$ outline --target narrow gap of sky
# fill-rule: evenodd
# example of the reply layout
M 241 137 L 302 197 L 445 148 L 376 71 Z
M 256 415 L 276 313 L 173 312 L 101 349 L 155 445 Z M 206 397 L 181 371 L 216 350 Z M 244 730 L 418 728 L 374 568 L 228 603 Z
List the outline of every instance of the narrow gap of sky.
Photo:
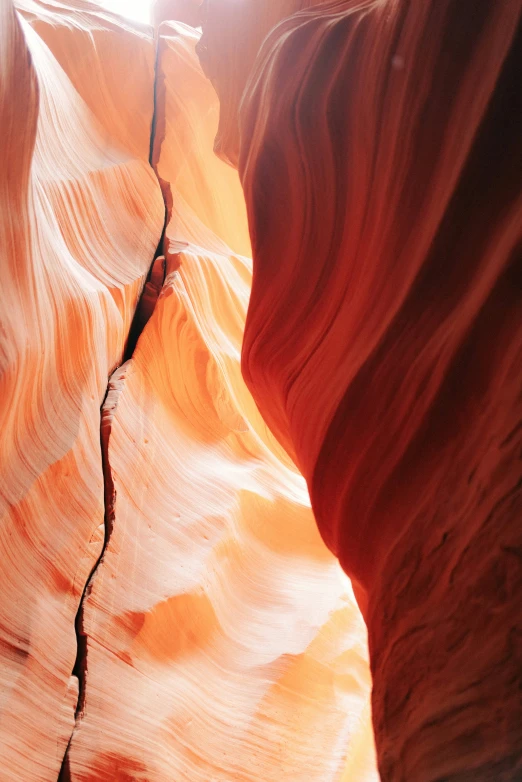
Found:
M 151 22 L 151 12 L 153 0 L 98 0 L 99 3 L 110 10 L 123 16 L 137 21 L 150 24 Z

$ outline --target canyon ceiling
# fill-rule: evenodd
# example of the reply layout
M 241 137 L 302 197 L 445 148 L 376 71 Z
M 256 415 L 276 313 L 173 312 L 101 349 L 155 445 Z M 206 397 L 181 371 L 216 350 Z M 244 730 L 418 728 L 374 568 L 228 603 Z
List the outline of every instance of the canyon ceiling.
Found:
M 139 25 L 84 0 L 0 0 L 0 779 L 4 782 L 378 782 L 520 782 L 522 776 L 522 38 L 521 0 L 157 0 L 153 26 Z

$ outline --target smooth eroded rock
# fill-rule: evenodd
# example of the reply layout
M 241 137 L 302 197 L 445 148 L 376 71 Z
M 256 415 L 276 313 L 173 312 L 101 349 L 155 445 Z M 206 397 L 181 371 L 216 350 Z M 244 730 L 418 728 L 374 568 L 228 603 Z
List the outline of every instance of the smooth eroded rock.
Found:
M 48 6 L 21 4 L 19 14 L 9 1 L 0 8 L 0 170 L 1 331 L 0 566 L 0 749 L 3 781 L 55 782 L 74 723 L 79 681 L 71 676 L 77 652 L 75 617 L 83 590 L 103 545 L 104 487 L 100 448 L 100 410 L 110 373 L 121 360 L 133 311 L 161 232 L 164 208 L 156 177 L 135 144 L 128 145 L 109 121 L 110 107 L 122 104 L 107 82 L 97 86 L 98 72 L 89 66 L 90 96 L 104 92 L 106 102 L 97 114 L 75 85 L 79 64 L 72 48 L 55 56 L 61 31 L 58 10 L 48 45 L 38 31 L 49 24 Z M 70 11 L 64 28 L 75 24 L 88 62 L 95 64 L 99 24 L 89 11 L 76 14 Z M 133 101 L 137 125 L 151 123 L 153 80 L 150 71 L 147 95 Z M 105 34 L 132 38 L 134 32 L 114 25 Z M 118 66 L 119 48 L 115 43 L 113 65 Z M 134 71 L 132 62 L 125 63 L 130 79 Z
M 255 270 L 243 348 L 243 374 L 268 424 L 304 472 L 321 534 L 351 578 L 368 623 L 373 683 L 373 716 L 380 773 L 384 782 L 415 782 L 519 780 L 522 772 L 522 670 L 521 379 L 522 353 L 520 147 L 521 2 L 355 2 L 339 0 L 289 17 L 266 37 L 242 95 L 240 170 L 246 198 Z M 231 35 L 251 25 L 247 8 Z M 233 67 L 234 46 L 218 54 Z

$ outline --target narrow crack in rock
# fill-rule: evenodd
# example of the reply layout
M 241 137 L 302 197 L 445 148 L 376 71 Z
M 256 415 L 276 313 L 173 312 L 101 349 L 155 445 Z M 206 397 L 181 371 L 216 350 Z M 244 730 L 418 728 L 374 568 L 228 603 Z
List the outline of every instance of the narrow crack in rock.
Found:
M 149 150 L 149 164 L 153 170 L 158 180 L 165 206 L 163 227 L 142 293 L 138 301 L 129 332 L 123 358 L 124 363 L 132 357 L 138 340 L 148 319 L 151 315 L 164 282 L 165 274 L 165 263 L 161 264 L 161 268 L 158 268 L 157 259 L 163 259 L 162 255 L 166 228 L 168 221 L 168 206 L 165 193 L 165 184 L 159 177 L 154 164 L 154 149 L 156 141 L 157 123 L 159 65 L 159 31 L 155 32 L 155 57 L 153 95 L 153 106 Z M 151 299 L 154 299 L 151 309 Z
M 132 357 L 139 338 L 154 309 L 165 278 L 165 262 L 162 251 L 168 219 L 168 206 L 165 198 L 164 185 L 159 179 L 153 161 L 155 137 L 157 125 L 157 92 L 159 49 L 159 36 L 156 32 L 155 51 L 153 112 L 152 118 L 149 151 L 149 163 L 157 176 L 165 206 L 165 216 L 162 230 L 143 289 L 138 300 L 127 338 L 122 364 L 110 376 L 100 412 L 100 437 L 102 466 L 104 485 L 104 539 L 102 549 L 92 568 L 83 590 L 75 620 L 75 629 L 77 640 L 77 653 L 71 676 L 78 679 L 78 698 L 75 713 L 75 723 L 65 751 L 57 782 L 71 782 L 69 751 L 85 707 L 87 662 L 87 633 L 84 627 L 84 605 L 91 591 L 96 573 L 104 558 L 114 526 L 116 493 L 109 460 L 109 443 L 113 416 L 124 381 L 128 362 Z
M 75 629 L 77 640 L 77 654 L 72 673 L 78 680 L 78 699 L 75 712 L 75 724 L 65 751 L 59 776 L 57 782 L 70 782 L 71 776 L 69 761 L 69 751 L 75 732 L 84 709 L 85 699 L 87 660 L 87 635 L 84 629 L 84 606 L 91 589 L 94 576 L 103 559 L 113 528 L 115 491 L 108 459 L 108 451 L 110 426 L 103 426 L 107 419 L 104 415 L 104 411 L 111 389 L 110 379 L 102 405 L 100 432 L 102 467 L 104 482 L 104 502 L 105 506 L 104 519 L 104 539 L 102 549 L 92 568 L 83 590 L 75 620 Z

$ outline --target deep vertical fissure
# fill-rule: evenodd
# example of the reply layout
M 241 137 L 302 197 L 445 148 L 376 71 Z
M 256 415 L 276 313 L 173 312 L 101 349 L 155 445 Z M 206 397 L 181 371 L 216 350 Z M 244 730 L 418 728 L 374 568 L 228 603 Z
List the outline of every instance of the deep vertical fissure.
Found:
M 137 305 L 129 331 L 123 361 L 129 360 L 133 354 L 146 322 L 141 316 L 141 299 L 151 278 L 155 260 L 161 256 L 163 251 L 164 238 L 168 220 L 168 211 L 163 184 L 158 175 L 154 161 L 158 127 L 158 90 L 160 49 L 159 44 L 159 31 L 155 29 L 155 51 L 153 97 L 153 107 L 149 147 L 149 164 L 156 175 L 161 190 L 164 203 L 164 220 L 161 233 L 151 264 L 145 285 Z M 162 138 L 165 133 L 162 128 Z
M 111 381 L 120 373 L 120 380 L 124 379 L 124 364 L 131 359 L 140 336 L 152 311 L 145 318 L 142 305 L 145 296 L 150 293 L 148 286 L 156 268 L 154 285 L 159 295 L 164 279 L 164 264 L 161 264 L 162 273 L 158 276 L 156 260 L 161 258 L 165 232 L 168 219 L 168 211 L 164 190 L 154 164 L 154 150 L 157 128 L 158 73 L 159 69 L 159 33 L 155 30 L 155 51 L 153 97 L 153 108 L 149 148 L 149 163 L 157 176 L 165 206 L 163 226 L 145 283 L 137 303 L 124 350 L 122 364 L 109 378 L 105 395 L 100 410 L 100 443 L 104 491 L 104 538 L 101 551 L 88 576 L 79 603 L 75 619 L 75 630 L 77 642 L 77 653 L 71 676 L 76 677 L 78 681 L 78 697 L 75 713 L 75 724 L 65 750 L 57 782 L 71 782 L 70 748 L 85 707 L 88 646 L 88 639 L 84 624 L 84 614 L 86 601 L 91 591 L 94 579 L 106 553 L 114 526 L 116 493 L 109 458 L 109 444 L 113 411 L 116 406 L 120 389 L 113 387 Z M 111 392 L 115 394 L 113 404 L 108 403 Z M 148 310 L 152 309 L 148 301 Z
M 109 382 L 100 413 L 100 442 L 103 478 L 104 484 L 104 537 L 102 549 L 91 570 L 83 590 L 75 620 L 75 629 L 77 641 L 77 653 L 71 676 L 78 678 L 78 698 L 75 713 L 75 725 L 67 746 L 57 782 L 70 782 L 71 776 L 69 761 L 69 751 L 74 734 L 85 705 L 87 654 L 87 635 L 84 629 L 84 612 L 85 602 L 90 592 L 95 574 L 103 559 L 113 529 L 115 492 L 108 458 L 109 432 L 105 438 L 103 411 L 110 387 Z

